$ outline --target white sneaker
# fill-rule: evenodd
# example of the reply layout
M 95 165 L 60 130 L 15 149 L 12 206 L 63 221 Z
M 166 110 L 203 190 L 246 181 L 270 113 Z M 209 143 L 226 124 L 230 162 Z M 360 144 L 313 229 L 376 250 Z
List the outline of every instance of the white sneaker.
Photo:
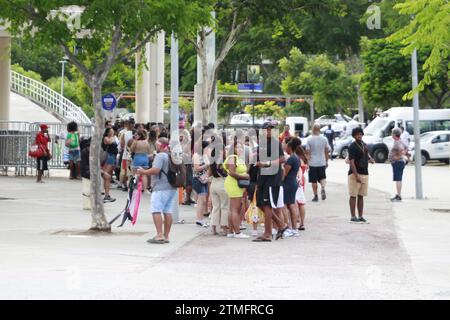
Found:
M 233 233 L 228 233 L 226 237 L 229 238 L 234 238 L 235 236 L 235 234 Z
M 247 235 L 241 232 L 242 233 L 236 234 L 235 233 L 234 238 L 243 239 L 247 239 L 251 237 Z
M 258 231 L 256 230 L 252 230 L 251 234 L 253 238 L 254 237 L 257 237 L 258 235 Z
M 293 235 L 292 231 L 290 230 L 292 229 L 287 229 L 283 234 L 283 238 L 292 237 Z
M 295 229 L 291 229 L 292 236 L 294 237 L 298 237 L 300 235 L 299 231 Z

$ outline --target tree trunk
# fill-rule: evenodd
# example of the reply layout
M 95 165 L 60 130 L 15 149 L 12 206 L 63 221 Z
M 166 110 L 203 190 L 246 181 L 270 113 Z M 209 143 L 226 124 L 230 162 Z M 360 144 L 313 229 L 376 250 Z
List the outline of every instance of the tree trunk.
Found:
M 97 84 L 92 87 L 93 95 L 93 101 L 95 113 L 95 127 L 91 142 L 90 153 L 90 170 L 91 192 L 92 222 L 90 230 L 109 232 L 111 231 L 111 227 L 107 221 L 104 212 L 104 206 L 102 194 L 101 183 L 100 150 L 102 140 L 104 131 L 104 126 L 105 122 L 104 117 L 104 113 L 101 101 L 102 85 Z
M 204 42 L 201 47 L 201 51 L 199 55 L 201 61 L 202 71 L 202 84 L 201 82 L 202 89 L 201 95 L 202 97 L 201 102 L 202 114 L 203 112 L 202 121 L 202 125 L 206 125 L 209 123 L 210 119 L 209 98 L 209 86 L 208 67 L 207 63 L 206 44 L 206 40 L 203 40 Z

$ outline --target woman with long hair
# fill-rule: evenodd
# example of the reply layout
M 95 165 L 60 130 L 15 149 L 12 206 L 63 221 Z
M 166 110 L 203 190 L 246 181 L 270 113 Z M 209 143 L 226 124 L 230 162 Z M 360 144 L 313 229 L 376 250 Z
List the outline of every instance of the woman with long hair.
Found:
M 290 228 L 288 231 L 290 235 L 294 236 L 298 236 L 297 225 L 299 217 L 298 207 L 295 198 L 298 187 L 297 175 L 300 169 L 300 160 L 296 153 L 297 150 L 300 146 L 301 141 L 297 138 L 289 138 L 286 147 L 286 151 L 289 156 L 287 161 L 284 166 L 284 179 L 283 183 L 284 195 L 284 202 L 286 206 L 287 219 L 286 220 Z
M 221 235 L 225 236 L 227 235 L 229 220 L 229 203 L 230 201 L 224 187 L 227 173 L 223 165 L 225 153 L 224 148 L 218 148 L 211 151 L 211 164 L 209 167 L 209 176 L 211 177 L 210 194 L 212 204 L 211 219 L 212 231 L 213 235 L 218 235 L 217 229 L 219 225 L 222 230 Z
M 300 160 L 300 169 L 298 172 L 297 179 L 298 183 L 298 187 L 296 195 L 296 200 L 299 210 L 300 221 L 300 225 L 298 229 L 300 231 L 305 231 L 305 219 L 306 215 L 305 210 L 305 206 L 306 200 L 304 192 L 305 186 L 305 174 L 308 169 L 308 159 L 300 141 L 300 145 L 295 151 Z
M 134 155 L 132 162 L 133 175 L 134 173 L 135 175 L 138 168 L 149 169 L 149 157 L 151 152 L 149 143 L 147 141 L 146 131 L 137 130 L 134 136 L 134 139 L 131 145 L 130 150 Z M 144 188 L 148 188 L 148 179 L 147 175 L 142 175 L 142 181 Z M 145 191 L 149 194 L 149 190 Z
M 204 221 L 205 215 L 207 211 L 207 206 L 208 182 L 209 181 L 208 174 L 208 166 L 203 155 L 203 152 L 209 144 L 205 141 L 199 140 L 195 148 L 193 158 L 193 182 L 192 180 L 193 189 L 197 195 L 197 219 L 196 224 L 203 227 L 208 227 L 208 224 Z
M 116 159 L 118 152 L 118 146 L 114 134 L 114 130 L 111 128 L 106 128 L 103 136 L 101 148 L 106 151 L 107 155 L 105 163 L 102 169 L 102 175 L 104 179 L 104 183 L 105 193 L 104 202 L 112 202 L 116 200 L 110 197 L 110 187 L 113 171 L 116 165 Z
M 250 237 L 240 232 L 241 218 L 241 212 L 243 200 L 244 189 L 239 186 L 238 180 L 248 180 L 249 176 L 247 172 L 247 167 L 244 160 L 239 156 L 244 154 L 244 146 L 236 140 L 234 140 L 229 151 L 229 155 L 224 162 L 225 170 L 227 171 L 228 175 L 225 181 L 225 189 L 230 199 L 230 215 L 229 219 L 230 229 L 230 233 L 226 236 L 231 237 L 245 239 Z

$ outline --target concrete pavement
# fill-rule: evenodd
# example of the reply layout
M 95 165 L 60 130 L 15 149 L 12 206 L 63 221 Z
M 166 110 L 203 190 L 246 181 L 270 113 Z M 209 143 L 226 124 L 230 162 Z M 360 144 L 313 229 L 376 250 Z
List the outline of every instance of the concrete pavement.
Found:
M 0 202 L 0 298 L 49 299 L 324 299 L 406 299 L 421 298 L 448 299 L 450 295 L 449 251 L 448 246 L 450 217 L 449 213 L 431 213 L 427 208 L 431 207 L 449 208 L 445 194 L 437 199 L 419 202 L 409 199 L 400 204 L 391 204 L 388 200 L 390 194 L 375 188 L 379 187 L 390 188 L 389 177 L 382 165 L 371 167 L 371 191 L 366 203 L 366 217 L 372 223 L 365 225 L 348 223 L 347 187 L 344 183 L 346 166 L 341 160 L 330 163 L 328 197 L 325 202 L 307 204 L 307 230 L 297 238 L 290 238 L 267 243 L 254 243 L 248 240 L 230 239 L 208 235 L 209 231 L 194 225 L 195 213 L 193 207 L 182 207 L 181 216 L 189 223 L 174 226 L 171 243 L 167 245 L 149 245 L 144 241 L 155 234 L 148 208 L 148 196 L 145 195 L 137 226 L 126 225 L 123 229 L 113 228 L 114 234 L 107 236 L 91 236 L 80 233 L 89 227 L 90 220 L 89 213 L 81 210 L 81 184 L 54 174 L 44 185 L 36 185 L 30 177 L 0 177 L 0 198 L 11 198 Z M 112 191 L 118 201 L 106 205 L 108 218 L 112 218 L 125 205 L 125 192 Z M 449 167 L 441 167 L 437 179 L 444 179 Z M 312 198 L 308 187 L 307 198 Z

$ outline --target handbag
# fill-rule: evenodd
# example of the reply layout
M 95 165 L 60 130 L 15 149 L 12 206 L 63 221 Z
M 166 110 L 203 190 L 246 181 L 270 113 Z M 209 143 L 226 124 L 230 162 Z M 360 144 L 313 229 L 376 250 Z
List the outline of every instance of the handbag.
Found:
M 36 158 L 40 158 L 46 156 L 46 152 L 42 145 L 33 144 L 30 148 L 28 154 L 31 157 Z
M 250 185 L 250 181 L 247 179 L 240 179 L 236 181 L 238 182 L 238 187 L 241 188 L 247 189 Z
M 255 190 L 252 201 L 250 205 L 245 214 L 245 218 L 247 223 L 249 224 L 256 223 L 264 223 L 264 212 L 260 209 L 257 207 L 256 202 L 256 190 Z

